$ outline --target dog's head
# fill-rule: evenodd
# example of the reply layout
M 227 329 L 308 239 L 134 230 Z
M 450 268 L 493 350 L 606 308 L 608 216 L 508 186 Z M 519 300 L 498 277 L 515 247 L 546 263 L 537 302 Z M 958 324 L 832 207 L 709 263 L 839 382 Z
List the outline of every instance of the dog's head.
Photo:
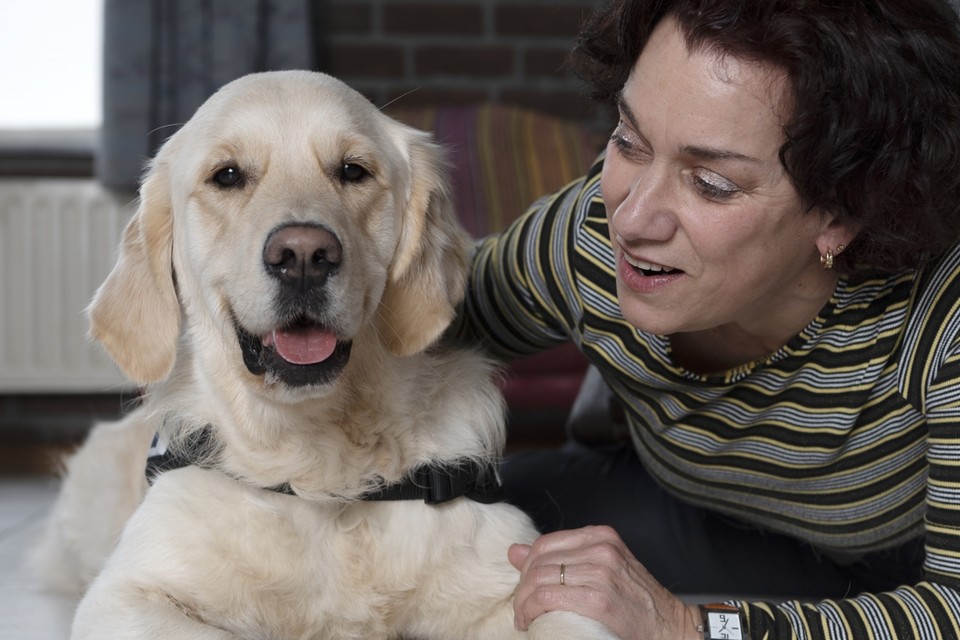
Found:
M 343 371 L 359 341 L 379 343 L 377 348 L 401 357 L 419 352 L 433 342 L 450 322 L 465 285 L 468 243 L 450 205 L 442 154 L 428 135 L 389 119 L 356 92 L 329 76 L 307 72 L 275 72 L 248 76 L 228 84 L 203 105 L 192 119 L 163 146 L 144 177 L 139 208 L 125 231 L 117 263 L 90 307 L 91 335 L 102 343 L 127 376 L 138 382 L 155 382 L 170 375 L 181 338 L 210 375 L 239 375 L 263 389 L 319 393 Z

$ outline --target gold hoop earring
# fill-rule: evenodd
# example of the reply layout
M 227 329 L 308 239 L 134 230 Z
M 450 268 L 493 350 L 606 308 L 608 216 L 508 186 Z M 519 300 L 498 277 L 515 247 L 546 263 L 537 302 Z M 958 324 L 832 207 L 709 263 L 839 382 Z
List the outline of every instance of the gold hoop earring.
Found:
M 832 250 L 828 248 L 825 255 L 820 255 L 820 262 L 824 269 L 832 269 L 834 265 L 834 260 L 835 256 L 840 254 L 845 249 L 845 245 L 839 245 L 836 249 L 836 254 Z
M 831 249 L 827 249 L 826 254 L 820 256 L 820 262 L 823 268 L 828 270 L 833 268 L 834 259 L 834 255 Z

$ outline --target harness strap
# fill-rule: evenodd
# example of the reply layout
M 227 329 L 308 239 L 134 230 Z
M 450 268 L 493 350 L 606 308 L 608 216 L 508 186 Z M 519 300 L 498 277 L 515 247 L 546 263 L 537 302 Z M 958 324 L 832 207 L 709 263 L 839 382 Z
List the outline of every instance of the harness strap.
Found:
M 209 458 L 214 451 L 214 446 L 211 440 L 211 427 L 207 427 L 194 433 L 182 442 L 181 446 L 176 449 L 169 448 L 167 442 L 162 439 L 159 432 L 154 434 L 147 457 L 145 471 L 146 477 L 150 485 L 163 472 L 197 464 Z
M 484 504 L 491 504 L 506 500 L 497 472 L 496 466 L 492 464 L 481 464 L 471 459 L 440 464 L 426 464 L 415 469 L 407 479 L 364 494 L 360 499 L 366 501 L 420 500 L 430 505 L 437 505 L 462 497 Z M 146 463 L 145 472 L 148 481 L 151 485 L 161 473 L 188 466 L 202 466 L 214 451 L 211 435 L 212 427 L 206 427 L 185 440 L 182 447 L 175 451 L 168 448 L 159 435 L 155 434 Z M 290 495 L 296 495 L 289 483 L 263 489 Z

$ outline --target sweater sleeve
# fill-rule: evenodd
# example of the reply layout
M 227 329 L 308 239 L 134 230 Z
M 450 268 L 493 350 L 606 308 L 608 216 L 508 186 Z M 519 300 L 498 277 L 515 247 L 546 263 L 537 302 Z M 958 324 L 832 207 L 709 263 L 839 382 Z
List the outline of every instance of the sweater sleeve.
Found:
M 580 314 L 570 256 L 575 238 L 577 219 L 592 207 L 600 206 L 598 188 L 601 163 L 597 162 L 585 177 L 570 184 L 560 191 L 537 202 L 505 231 L 486 238 L 477 244 L 466 296 L 451 332 L 456 339 L 481 344 L 494 355 L 507 359 L 536 352 L 576 338 Z
M 751 638 L 857 640 L 884 639 L 930 639 L 960 638 L 960 336 L 960 251 L 956 250 L 942 261 L 933 272 L 922 277 L 926 282 L 914 303 L 916 309 L 902 346 L 901 387 L 905 397 L 925 415 L 928 431 L 928 471 L 926 499 L 924 581 L 879 594 L 854 594 L 848 599 L 815 603 L 739 603 L 745 612 Z
M 960 637 L 960 593 L 956 589 L 937 582 L 927 581 L 879 594 L 863 594 L 847 599 L 808 603 L 796 601 L 775 604 L 760 602 L 738 602 L 745 614 L 749 637 L 754 639 L 865 640 L 880 639 L 893 640 L 941 640 Z

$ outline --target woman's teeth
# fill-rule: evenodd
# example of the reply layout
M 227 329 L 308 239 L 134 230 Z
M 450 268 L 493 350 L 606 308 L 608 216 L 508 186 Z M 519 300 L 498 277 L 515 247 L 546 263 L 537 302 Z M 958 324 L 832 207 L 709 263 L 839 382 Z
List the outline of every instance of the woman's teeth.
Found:
M 647 275 L 654 275 L 674 271 L 674 269 L 657 264 L 642 261 L 634 259 L 624 253 L 624 258 L 628 264 Z

